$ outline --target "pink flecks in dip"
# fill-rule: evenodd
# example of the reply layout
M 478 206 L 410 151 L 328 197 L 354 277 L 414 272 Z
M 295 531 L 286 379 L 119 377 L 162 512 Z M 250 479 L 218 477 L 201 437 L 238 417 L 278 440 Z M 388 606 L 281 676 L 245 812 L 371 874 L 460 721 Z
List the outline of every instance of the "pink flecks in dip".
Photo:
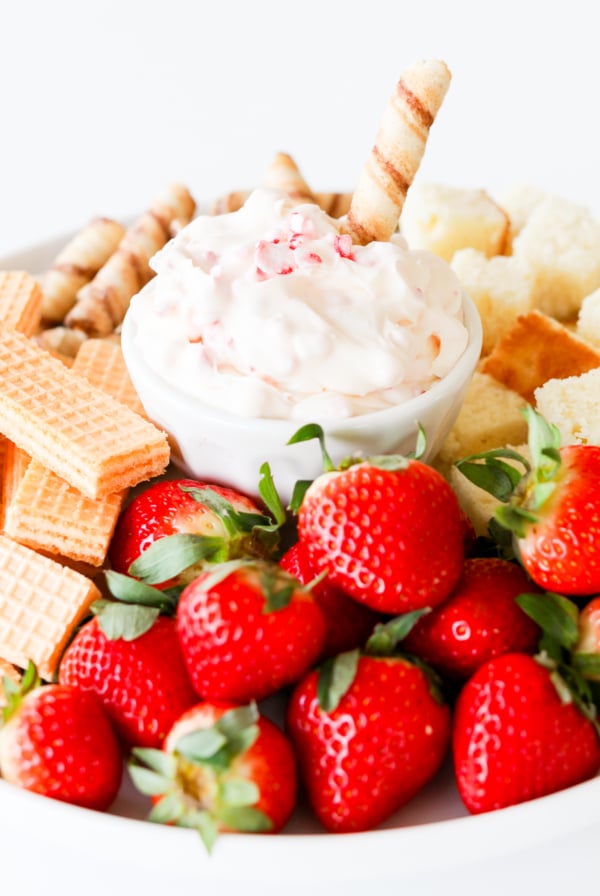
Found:
M 311 203 L 295 207 L 283 194 L 257 189 L 238 212 L 219 216 L 200 216 L 184 228 L 150 262 L 158 275 L 133 299 L 129 312 L 135 318 L 138 344 L 147 363 L 165 380 L 208 404 L 238 415 L 268 418 L 317 419 L 348 417 L 392 406 L 420 394 L 451 370 L 467 345 L 460 285 L 449 265 L 428 252 L 411 252 L 399 235 L 389 242 L 357 247 L 321 209 Z

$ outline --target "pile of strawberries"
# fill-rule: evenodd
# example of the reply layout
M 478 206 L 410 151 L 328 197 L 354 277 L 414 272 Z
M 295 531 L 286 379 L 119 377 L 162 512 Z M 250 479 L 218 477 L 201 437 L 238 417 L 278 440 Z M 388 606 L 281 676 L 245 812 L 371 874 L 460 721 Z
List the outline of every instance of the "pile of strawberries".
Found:
M 600 511 L 600 447 L 559 445 L 555 429 L 529 410 L 531 462 L 505 450 L 461 461 L 461 471 L 504 501 L 486 539 L 476 539 L 449 485 L 435 470 L 415 457 L 384 456 L 332 466 L 318 426 L 303 427 L 294 440 L 320 438 L 325 472 L 311 484 L 299 484 L 288 515 L 281 505 L 267 465 L 261 471 L 260 493 L 264 507 L 231 489 L 185 479 L 155 482 L 133 498 L 121 516 L 112 544 L 106 598 L 96 603 L 63 655 L 56 683 L 41 685 L 31 666 L 19 686 L 5 679 L 6 706 L 0 736 L 0 767 L 5 780 L 52 797 L 95 809 L 107 809 L 119 791 L 124 754 L 135 785 L 148 796 L 151 820 L 195 828 L 210 850 L 219 831 L 279 831 L 288 822 L 301 786 L 324 829 L 341 833 L 375 827 L 410 800 L 435 774 L 451 751 L 459 793 L 470 812 L 483 812 L 535 798 L 589 779 L 600 770 L 600 729 L 596 718 L 600 690 L 600 567 L 596 537 Z M 264 701 L 277 693 L 285 700 L 285 722 L 279 726 L 264 714 Z

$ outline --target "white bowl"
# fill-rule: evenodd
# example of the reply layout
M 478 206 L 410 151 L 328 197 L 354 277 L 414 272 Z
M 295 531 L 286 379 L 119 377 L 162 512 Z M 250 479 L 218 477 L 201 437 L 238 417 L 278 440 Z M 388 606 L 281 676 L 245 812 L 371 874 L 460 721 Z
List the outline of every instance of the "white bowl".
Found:
M 323 471 L 319 447 L 314 443 L 286 444 L 304 421 L 281 419 L 257 419 L 234 415 L 207 405 L 167 382 L 146 363 L 135 341 L 136 323 L 132 315 L 127 315 L 122 328 L 122 346 L 129 373 L 149 418 L 169 434 L 173 462 L 191 477 L 231 486 L 251 495 L 256 495 L 260 468 L 264 461 L 269 462 L 277 488 L 283 501 L 289 501 L 296 480 L 313 479 Z M 482 334 L 480 317 L 471 299 L 464 294 L 463 305 L 469 338 L 466 350 L 450 373 L 420 396 L 393 407 L 353 417 L 320 422 L 325 432 L 328 451 L 335 463 L 350 455 L 406 454 L 415 448 L 419 423 L 424 428 L 427 438 L 426 460 L 437 453 L 455 420 L 480 355 Z

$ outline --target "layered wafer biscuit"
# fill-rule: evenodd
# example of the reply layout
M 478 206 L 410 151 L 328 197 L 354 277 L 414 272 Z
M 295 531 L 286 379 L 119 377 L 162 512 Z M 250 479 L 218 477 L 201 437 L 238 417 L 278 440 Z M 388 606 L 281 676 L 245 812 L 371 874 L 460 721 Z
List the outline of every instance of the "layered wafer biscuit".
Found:
M 0 432 L 29 454 L 88 497 L 95 498 L 115 492 L 162 473 L 168 464 L 169 450 L 166 435 L 147 420 L 96 388 L 30 340 L 15 331 L 0 332 Z
M 430 130 L 449 86 L 451 75 L 444 61 L 421 61 L 407 69 L 402 75 L 384 113 L 375 143 L 359 178 L 346 219 L 346 228 L 356 243 L 364 244 L 376 240 L 388 240 L 396 230 L 406 195 L 421 162 Z
M 34 662 L 41 677 L 46 680 L 52 679 L 61 655 L 75 627 L 87 613 L 91 604 L 100 597 L 100 592 L 90 579 L 4 536 L 0 536 L 0 655 L 4 660 L 24 669 L 30 659 Z
M 50 322 L 60 322 L 75 303 L 78 291 L 93 278 L 116 250 L 125 233 L 125 229 L 119 222 L 106 218 L 100 217 L 94 219 L 76 234 L 58 254 L 47 271 L 43 274 L 40 280 L 43 296 L 41 310 L 43 319 Z
M 117 249 L 91 282 L 82 288 L 77 295 L 77 302 L 65 319 L 67 326 L 78 329 L 91 336 L 102 336 L 110 334 L 123 320 L 131 299 L 153 276 L 149 263 L 150 259 L 171 237 L 173 226 L 188 223 L 195 210 L 195 203 L 187 189 L 181 185 L 174 184 L 156 198 L 149 210 L 139 217 L 126 232 Z
M 308 202 L 313 203 L 317 200 L 300 172 L 298 167 L 290 155 L 280 152 L 277 153 L 263 177 L 263 186 L 268 189 L 279 190 L 286 193 L 294 203 L 299 204 Z
M 0 532 L 5 532 L 8 510 L 17 492 L 20 483 L 30 462 L 30 457 L 13 443 L 8 440 L 4 439 L 4 452 L 1 487 L 2 493 L 2 500 L 0 508 Z
M 28 336 L 32 335 L 38 328 L 41 316 L 42 292 L 39 284 L 34 278 L 24 271 L 0 271 L 0 328 L 8 328 L 17 330 Z
M 19 542 L 42 552 L 98 567 L 105 561 L 111 538 L 126 494 L 126 489 L 93 501 L 37 461 L 32 459 L 7 507 L 5 533 Z M 95 386 L 143 416 L 144 411 L 128 373 L 119 343 L 90 338 L 82 346 L 73 366 L 74 371 Z

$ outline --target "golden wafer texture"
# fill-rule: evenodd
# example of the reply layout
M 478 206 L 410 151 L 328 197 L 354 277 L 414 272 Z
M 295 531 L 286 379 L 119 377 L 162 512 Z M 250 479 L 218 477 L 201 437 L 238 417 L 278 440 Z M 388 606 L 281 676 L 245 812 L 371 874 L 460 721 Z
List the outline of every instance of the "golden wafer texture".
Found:
M 314 195 L 302 175 L 296 163 L 291 156 L 285 153 L 278 152 L 275 156 L 263 177 L 263 187 L 284 192 L 295 204 L 310 203 L 316 203 Z
M 93 278 L 116 250 L 125 233 L 125 228 L 118 222 L 108 218 L 100 217 L 92 220 L 70 240 L 56 257 L 49 268 L 40 279 L 43 296 L 41 311 L 43 319 L 49 322 L 60 322 L 75 303 L 78 291 Z
M 123 490 L 96 500 L 90 499 L 36 460 L 32 460 L 8 506 L 4 532 L 21 543 L 48 554 L 98 567 L 104 563 L 112 535 L 127 492 Z M 119 343 L 98 339 L 89 339 L 82 346 L 75 360 L 73 371 L 132 410 L 143 415 L 144 411 L 128 373 Z
M 42 292 L 37 280 L 24 271 L 0 271 L 0 328 L 16 329 L 28 336 L 32 335 L 38 328 L 41 316 Z
M 183 225 L 191 220 L 195 210 L 195 202 L 186 188 L 178 183 L 169 187 L 155 199 L 148 211 L 141 215 L 126 232 L 117 249 L 90 283 L 83 287 L 77 294 L 77 302 L 65 318 L 66 326 L 81 330 L 89 336 L 104 336 L 112 333 L 123 320 L 131 299 L 153 276 L 149 263 L 150 259 L 171 237 L 173 227 Z
M 4 438 L 4 451 L 1 488 L 2 492 L 2 505 L 0 509 L 0 532 L 5 532 L 8 510 L 17 492 L 20 483 L 30 462 L 30 457 L 13 443 Z
M 85 616 L 94 600 L 100 598 L 100 592 L 90 579 L 4 536 L 0 536 L 0 655 L 4 660 L 24 669 L 30 659 L 34 662 L 41 677 L 46 680 L 52 679 L 62 652 L 77 624 Z
M 116 492 L 162 473 L 168 464 L 169 450 L 166 435 L 147 420 L 96 388 L 30 340 L 16 332 L 0 331 L 0 432 L 29 454 L 88 497 L 95 498 Z
M 435 119 L 450 84 L 451 75 L 444 61 L 431 60 L 418 62 L 404 71 L 387 106 L 373 147 L 357 183 L 344 227 L 355 242 L 363 245 L 375 240 L 388 240 L 396 230 L 406 195 L 412 183 L 423 156 L 430 129 Z

